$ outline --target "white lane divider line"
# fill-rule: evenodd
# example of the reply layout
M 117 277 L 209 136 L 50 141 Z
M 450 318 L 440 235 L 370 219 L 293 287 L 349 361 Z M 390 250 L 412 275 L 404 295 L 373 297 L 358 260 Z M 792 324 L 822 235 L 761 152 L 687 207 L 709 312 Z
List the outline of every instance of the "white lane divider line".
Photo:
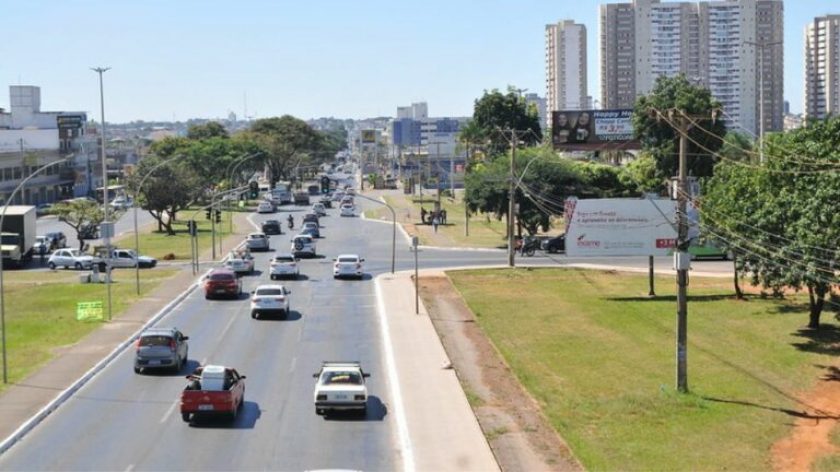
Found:
M 403 470 L 407 472 L 414 472 L 416 468 L 414 458 L 412 446 L 409 434 L 397 371 L 392 342 L 390 335 L 379 276 L 374 279 L 378 306 L 377 312 L 379 316 L 381 336 L 383 343 L 384 359 L 392 397 L 399 445 L 403 458 Z
M 289 373 L 293 373 L 295 370 L 297 358 L 296 356 L 292 359 L 289 371 Z
M 134 464 L 130 464 L 125 470 L 125 472 L 129 472 L 133 471 L 133 470 L 135 466 Z
M 169 418 L 173 412 L 176 406 L 178 405 L 179 401 L 176 401 L 172 403 L 163 416 L 160 421 L 161 424 L 165 423 Z

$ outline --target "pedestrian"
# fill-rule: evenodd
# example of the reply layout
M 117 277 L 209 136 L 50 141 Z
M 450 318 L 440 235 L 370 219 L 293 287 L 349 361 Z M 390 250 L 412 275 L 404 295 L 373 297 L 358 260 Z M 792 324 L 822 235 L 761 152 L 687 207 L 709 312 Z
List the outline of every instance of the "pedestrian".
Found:
M 47 250 L 46 243 L 42 244 L 39 249 L 40 258 L 40 262 L 42 266 L 43 266 L 45 262 L 45 258 Z
M 435 234 L 436 232 L 437 234 L 438 226 L 440 223 L 440 217 L 436 214 L 433 219 L 432 222 Z
M 446 225 L 447 217 L 447 213 L 445 209 L 443 209 L 440 211 L 441 215 L 441 224 Z

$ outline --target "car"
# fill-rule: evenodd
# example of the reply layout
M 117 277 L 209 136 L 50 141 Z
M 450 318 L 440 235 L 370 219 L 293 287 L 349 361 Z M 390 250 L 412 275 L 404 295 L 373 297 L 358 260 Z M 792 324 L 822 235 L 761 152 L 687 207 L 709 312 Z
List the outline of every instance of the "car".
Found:
M 116 248 L 112 249 L 110 261 L 112 267 L 117 268 L 132 268 L 136 267 L 143 268 L 152 268 L 156 266 L 157 262 L 155 258 L 148 256 L 137 256 L 134 250 L 128 249 L 121 249 Z M 99 258 L 103 258 L 107 251 L 101 251 L 105 253 Z
M 251 318 L 256 319 L 263 315 L 270 315 L 275 314 L 280 315 L 284 318 L 288 317 L 290 308 L 289 297 L 290 291 L 282 285 L 261 285 L 251 292 L 251 302 L 250 306 Z
M 316 415 L 327 416 L 330 412 L 343 411 L 353 411 L 365 416 L 367 409 L 368 392 L 364 381 L 370 375 L 363 371 L 360 362 L 353 362 L 323 362 L 319 372 L 312 374 L 316 381 L 313 395 Z
M 565 234 L 563 234 L 543 241 L 542 245 L 542 249 L 550 253 L 565 252 Z
M 314 239 L 309 235 L 301 234 L 294 237 L 291 241 L 292 242 L 291 249 L 292 254 L 296 257 L 306 256 L 311 257 L 316 257 L 316 244 Z
M 277 220 L 267 220 L 262 223 L 261 228 L 263 233 L 267 235 L 282 234 L 281 223 Z
M 277 254 L 271 259 L 269 272 L 271 281 L 281 277 L 289 277 L 298 278 L 300 274 L 298 265 L 297 264 L 298 260 L 292 253 L 287 253 L 283 254 Z
M 52 204 L 48 203 L 41 203 L 36 206 L 36 216 L 43 216 L 51 213 L 52 208 Z
M 237 276 L 243 274 L 249 274 L 253 272 L 254 268 L 253 256 L 243 252 L 232 252 L 231 254 L 225 262 L 225 267 L 234 272 Z
M 322 203 L 315 203 L 312 208 L 312 212 L 318 216 L 326 216 L 327 214 L 325 205 Z
M 351 196 L 346 196 L 342 198 L 340 203 L 342 206 L 346 204 L 354 205 L 354 198 Z
M 346 195 L 348 195 L 352 196 L 356 194 L 355 189 L 351 187 L 348 186 L 345 190 Z
M 360 279 L 363 277 L 363 268 L 362 263 L 365 260 L 356 254 L 343 254 L 334 259 L 333 258 L 334 264 L 333 270 L 334 278 L 347 277 L 356 277 Z
M 270 251 L 269 237 L 265 234 L 261 232 L 255 232 L 249 234 L 246 241 L 247 246 L 249 250 L 254 251 Z
M 318 223 L 309 221 L 304 223 L 301 229 L 301 234 L 307 234 L 315 238 L 320 238 L 320 231 Z
M 144 372 L 148 369 L 169 369 L 177 372 L 185 366 L 188 359 L 188 336 L 183 335 L 177 328 L 150 328 L 143 331 L 138 338 L 135 345 L 134 373 Z
M 116 210 L 123 210 L 132 207 L 133 203 L 132 199 L 124 195 L 120 195 L 110 202 L 111 207 Z
M 45 254 L 49 254 L 52 250 L 52 243 L 51 239 L 44 235 L 36 236 L 35 243 L 32 248 L 33 255 Z
M 54 270 L 58 267 L 69 268 L 73 268 L 79 270 L 86 270 L 91 269 L 94 263 L 94 257 L 85 253 L 84 253 L 77 249 L 61 249 L 52 253 L 47 264 L 49 268 Z
M 332 208 L 332 200 L 329 196 L 325 196 L 321 198 L 319 202 L 326 208 Z
M 67 247 L 67 239 L 63 232 L 49 232 L 44 235 L 51 241 L 51 250 L 59 249 Z
M 196 368 L 192 374 L 187 376 L 188 383 L 181 393 L 180 400 L 180 410 L 183 421 L 190 423 L 206 416 L 223 416 L 233 421 L 244 404 L 245 382 L 246 376 L 238 373 L 235 369 L 219 365 L 207 365 Z
M 318 214 L 314 213 L 308 213 L 304 215 L 302 222 L 304 223 L 309 222 L 313 222 L 317 224 L 319 224 L 320 218 Z
M 242 292 L 242 282 L 235 272 L 229 269 L 220 269 L 213 269 L 204 279 L 204 287 L 205 299 L 210 299 L 219 296 L 226 296 L 232 298 L 238 298 Z
M 274 213 L 276 210 L 274 204 L 270 201 L 263 201 L 259 203 L 257 210 L 258 213 Z
M 340 202 L 344 197 L 345 196 L 344 192 L 340 191 L 336 191 L 331 197 L 331 200 L 334 201 Z
M 345 217 L 345 216 L 354 217 L 355 215 L 355 209 L 354 205 L 350 204 L 343 204 L 340 208 L 340 216 Z

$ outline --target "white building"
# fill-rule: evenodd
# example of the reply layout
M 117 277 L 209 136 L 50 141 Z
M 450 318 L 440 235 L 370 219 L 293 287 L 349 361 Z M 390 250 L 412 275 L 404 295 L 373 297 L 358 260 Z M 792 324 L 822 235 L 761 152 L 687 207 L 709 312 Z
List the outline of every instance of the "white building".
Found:
M 547 134 L 547 100 L 535 93 L 528 93 L 524 95 L 524 98 L 529 105 L 533 105 L 537 110 L 539 115 L 540 121 L 540 126 L 543 134 Z
M 27 184 L 15 199 L 13 203 L 34 204 L 45 203 L 87 194 L 88 185 L 95 187 L 101 183 L 93 179 L 94 166 L 89 165 L 97 159 L 97 148 L 95 140 L 86 137 L 86 112 L 44 112 L 40 110 L 41 103 L 40 88 L 35 86 L 10 86 L 10 105 L 8 113 L 0 107 L 0 201 L 5 201 L 22 180 L 44 165 L 72 155 L 73 159 L 67 163 L 46 169 Z
M 558 110 L 577 110 L 582 109 L 586 106 L 587 88 L 587 52 L 586 27 L 571 20 L 562 20 L 556 24 L 546 25 L 545 29 L 546 53 L 546 105 L 547 115 L 546 126 L 550 127 L 551 112 Z
M 764 130 L 782 130 L 783 122 L 783 5 L 780 0 L 730 0 L 697 2 L 661 2 L 657 0 L 635 0 L 631 3 L 601 5 L 600 17 L 601 59 L 601 101 L 604 108 L 632 108 L 637 96 L 650 93 L 658 77 L 684 74 L 689 80 L 709 88 L 726 112 L 729 128 L 758 133 L 761 110 L 760 104 L 762 77 L 764 104 Z
M 840 15 L 828 15 L 821 17 L 816 17 L 813 22 L 807 25 L 805 29 L 805 117 L 821 119 L 830 114 L 840 114 Z

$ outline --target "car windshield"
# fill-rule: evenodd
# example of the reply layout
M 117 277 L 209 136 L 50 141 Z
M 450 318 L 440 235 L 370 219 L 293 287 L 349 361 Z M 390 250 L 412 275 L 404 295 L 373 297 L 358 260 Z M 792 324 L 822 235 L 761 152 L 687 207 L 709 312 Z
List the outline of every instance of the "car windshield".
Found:
M 261 289 L 257 289 L 254 295 L 263 296 L 270 296 L 285 295 L 284 289 L 280 288 L 265 288 Z
M 293 257 L 281 256 L 279 257 L 275 257 L 274 261 L 275 260 L 277 262 L 285 262 L 283 263 L 291 262 L 295 262 L 294 258 Z
M 168 346 L 172 338 L 168 336 L 162 335 L 143 335 L 140 339 L 139 346 Z
M 82 253 L 78 249 L 68 250 L 69 255 L 73 257 L 78 257 L 82 256 Z
M 343 263 L 354 263 L 358 261 L 358 259 L 354 257 L 340 257 L 338 260 L 338 262 Z
M 235 276 L 232 274 L 222 273 L 219 273 L 215 274 L 211 274 L 209 277 L 210 280 L 215 281 L 227 281 L 234 280 Z
M 325 385 L 345 384 L 354 385 L 362 385 L 362 376 L 357 372 L 324 372 L 322 379 L 322 383 Z
M 254 239 L 261 239 L 265 237 L 264 235 L 258 234 L 253 234 L 249 236 L 251 237 L 249 238 Z
M 278 225 L 279 223 L 278 221 L 274 220 L 268 220 L 264 222 L 264 225 Z

